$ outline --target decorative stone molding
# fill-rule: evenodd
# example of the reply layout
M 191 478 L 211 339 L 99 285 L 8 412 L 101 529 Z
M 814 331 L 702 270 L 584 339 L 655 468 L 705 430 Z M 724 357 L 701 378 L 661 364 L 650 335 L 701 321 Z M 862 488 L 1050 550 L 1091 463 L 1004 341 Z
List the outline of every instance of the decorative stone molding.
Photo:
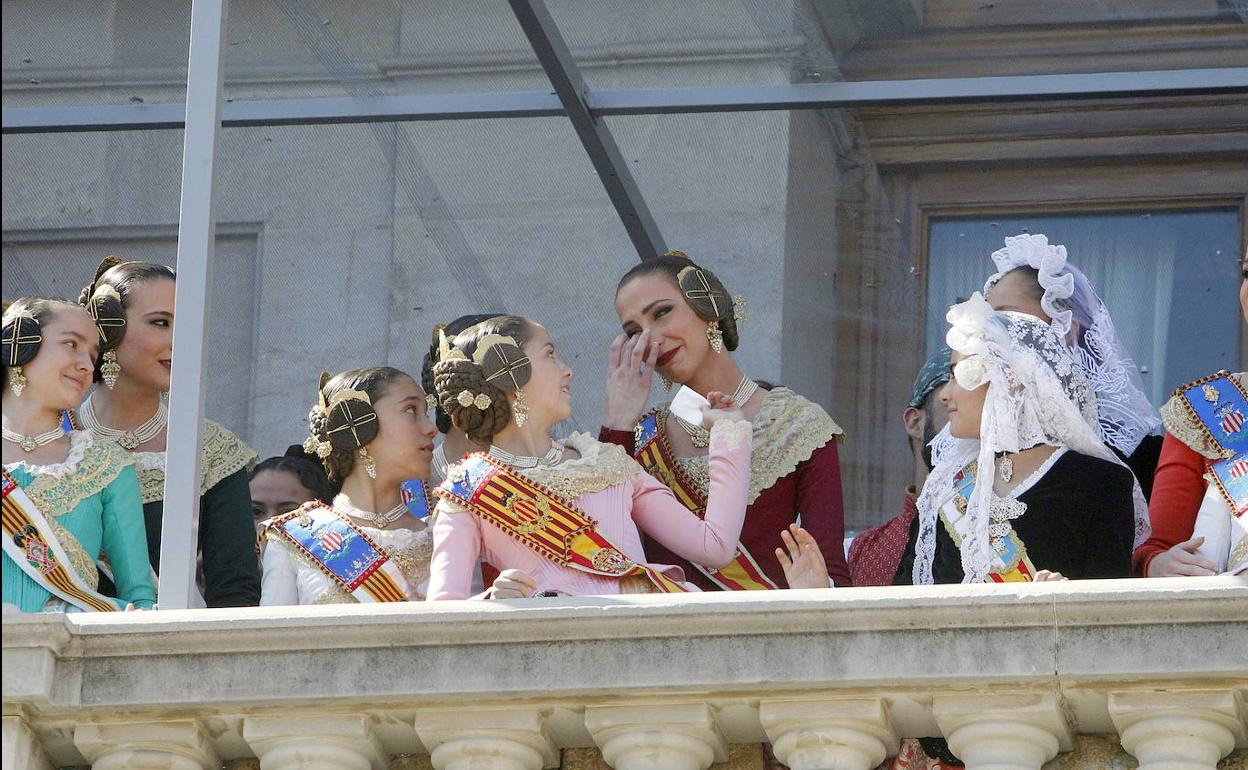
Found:
M 90 723 L 79 724 L 74 730 L 73 737 L 74 743 L 91 764 L 92 770 L 209 770 L 218 767 L 220 763 L 207 732 L 198 720 L 180 720 L 164 722 Z
M 13 768 L 19 770 L 52 770 L 52 765 L 47 760 L 42 747 L 34 733 L 22 717 L 14 715 L 5 715 L 3 719 L 3 748 L 0 754 L 0 766 L 6 769 Z
M 260 759 L 262 770 L 385 770 L 389 764 L 388 756 L 375 736 L 373 717 L 357 715 L 324 715 L 297 713 L 287 717 L 245 718 L 242 735 Z
M 804 699 L 783 701 L 763 701 L 760 705 L 760 720 L 772 744 L 775 756 L 792 770 L 821 770 L 827 768 L 837 768 L 841 770 L 870 770 L 897 751 L 899 740 L 894 731 L 884 702 L 880 699 Z
M 952 752 L 962 760 L 968 769 L 989 768 L 996 770 L 1038 770 L 1061 751 L 1073 748 L 1074 734 L 1063 703 L 1053 694 L 987 695 L 961 695 L 935 696 L 933 703 L 933 713 Z
M 1235 748 L 1248 746 L 1248 712 L 1243 691 L 1207 690 L 1203 691 L 1139 692 L 1114 692 L 1109 695 L 1109 712 L 1120 733 L 1123 747 L 1138 760 L 1140 770 L 1203 770 L 1212 768 Z
M 546 732 L 541 711 L 522 707 L 515 709 L 422 709 L 417 712 L 415 723 L 417 733 L 431 754 L 432 765 L 437 770 L 538 770 L 559 765 L 559 750 Z
M 713 762 L 726 760 L 728 755 L 727 743 L 717 727 L 709 707 L 702 703 L 676 703 L 663 705 L 591 706 L 585 710 L 585 723 L 607 762 L 615 770 L 706 770 Z

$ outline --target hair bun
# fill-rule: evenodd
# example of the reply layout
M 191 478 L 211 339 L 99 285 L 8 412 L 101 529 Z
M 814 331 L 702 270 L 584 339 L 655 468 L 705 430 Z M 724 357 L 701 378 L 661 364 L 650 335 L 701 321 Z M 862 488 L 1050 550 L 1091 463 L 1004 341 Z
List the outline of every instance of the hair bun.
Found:
M 0 359 L 5 367 L 9 367 L 25 365 L 35 357 L 43 340 L 39 321 L 32 315 L 24 310 L 20 310 L 4 323 L 0 335 Z
M 120 295 L 114 287 L 105 284 L 97 287 L 84 304 L 92 318 L 101 338 L 101 349 L 107 351 L 115 348 L 121 343 L 126 331 L 126 313 Z
M 351 390 L 343 390 L 334 394 L 328 406 L 325 428 L 327 439 L 335 450 L 352 451 L 369 443 L 376 438 L 379 431 L 379 420 L 367 394 L 361 391 Z

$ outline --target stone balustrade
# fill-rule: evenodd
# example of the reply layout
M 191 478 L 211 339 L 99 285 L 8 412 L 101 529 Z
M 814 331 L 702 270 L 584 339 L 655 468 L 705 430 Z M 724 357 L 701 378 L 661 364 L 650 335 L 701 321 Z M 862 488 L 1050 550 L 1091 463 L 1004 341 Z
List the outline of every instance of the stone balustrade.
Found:
M 90 764 L 97 770 L 132 768 L 198 770 L 248 760 L 266 770 L 385 770 L 395 759 L 439 770 L 537 770 L 562 766 L 594 746 L 593 762 L 618 770 L 703 770 L 736 754 L 736 747 L 770 743 L 776 757 L 794 770 L 869 769 L 895 753 L 904 738 L 943 735 L 969 768 L 1031 769 L 1075 757 L 1088 736 L 1111 736 L 1147 770 L 1213 768 L 1222 757 L 1248 749 L 1248 579 L 1207 578 L 1026 584 L 540 599 L 529 601 L 329 606 L 5 617 L 3 643 L 3 767 L 25 770 Z

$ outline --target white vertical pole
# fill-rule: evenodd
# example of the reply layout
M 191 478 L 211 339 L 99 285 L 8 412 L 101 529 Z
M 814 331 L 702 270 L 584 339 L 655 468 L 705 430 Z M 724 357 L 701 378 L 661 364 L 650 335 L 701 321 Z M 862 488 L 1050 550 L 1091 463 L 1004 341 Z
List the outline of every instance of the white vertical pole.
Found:
M 206 324 L 206 302 L 211 279 L 215 234 L 214 187 L 217 140 L 220 123 L 224 34 L 226 23 L 226 0 L 192 0 L 178 245 L 174 340 L 159 580 L 159 606 L 163 609 L 188 609 L 195 586 L 195 580 L 200 494 L 204 355 Z

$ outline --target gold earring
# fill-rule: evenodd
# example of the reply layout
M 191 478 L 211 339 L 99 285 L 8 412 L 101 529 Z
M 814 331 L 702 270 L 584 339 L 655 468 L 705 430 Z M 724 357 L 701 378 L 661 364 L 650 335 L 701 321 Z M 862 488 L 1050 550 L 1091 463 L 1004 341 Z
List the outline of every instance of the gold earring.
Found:
M 671 380 L 665 375 L 660 375 L 660 379 L 662 387 L 666 392 L 670 392 L 673 384 Z
M 527 419 L 528 413 L 528 409 L 522 389 L 517 389 L 515 401 L 512 406 L 513 418 L 517 428 L 522 427 Z
M 375 479 L 377 474 L 375 460 L 368 453 L 365 447 L 361 446 L 359 449 L 359 456 L 365 471 L 370 478 Z
M 10 370 L 10 386 L 13 393 L 14 397 L 20 397 L 27 383 L 27 379 L 23 374 L 21 366 L 13 366 Z
M 710 321 L 707 326 L 706 333 L 711 347 L 716 354 L 720 353 L 723 349 L 723 334 L 716 321 Z
M 102 379 L 107 388 L 111 390 L 113 389 L 122 370 L 114 351 L 110 350 L 104 353 L 100 369 Z

